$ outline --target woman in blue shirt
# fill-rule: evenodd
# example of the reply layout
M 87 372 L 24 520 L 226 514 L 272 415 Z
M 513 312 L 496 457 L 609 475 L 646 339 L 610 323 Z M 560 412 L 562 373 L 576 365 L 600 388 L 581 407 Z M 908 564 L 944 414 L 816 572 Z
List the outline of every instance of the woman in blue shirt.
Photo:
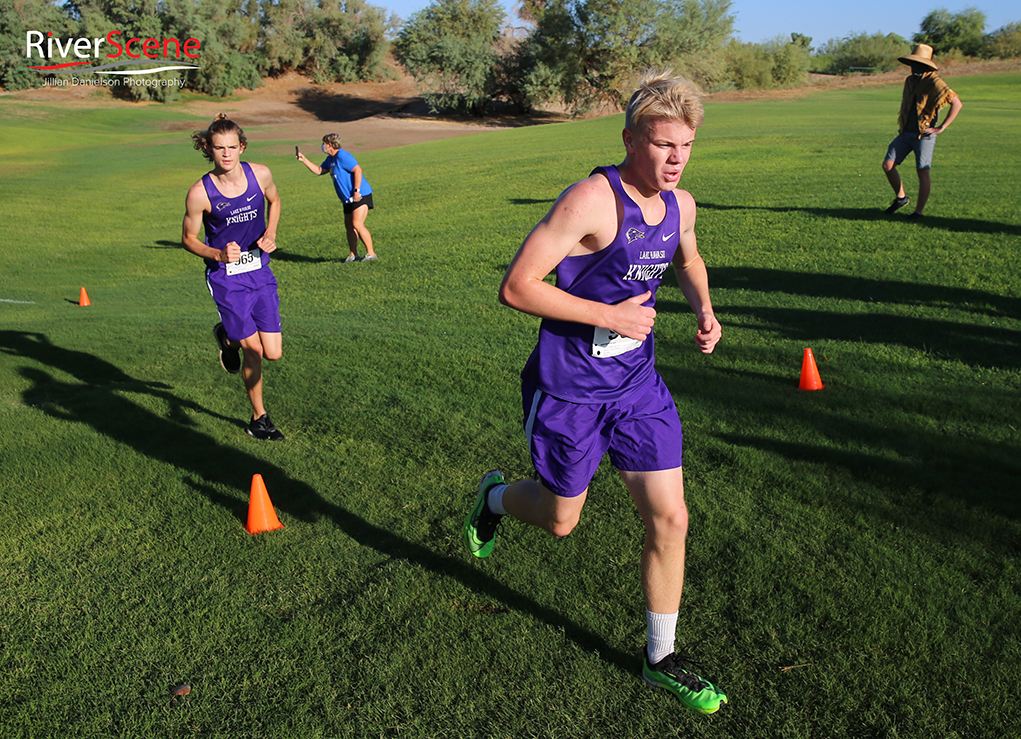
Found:
M 328 156 L 321 165 L 316 165 L 299 152 L 295 155 L 312 173 L 318 175 L 331 174 L 337 194 L 343 205 L 348 242 L 350 253 L 345 262 L 358 261 L 357 245 L 360 238 L 366 249 L 366 255 L 361 261 L 377 260 L 377 256 L 373 249 L 372 236 L 365 224 L 368 211 L 374 208 L 372 190 L 357 161 L 351 154 L 341 148 L 339 134 L 329 134 L 323 137 L 322 151 Z

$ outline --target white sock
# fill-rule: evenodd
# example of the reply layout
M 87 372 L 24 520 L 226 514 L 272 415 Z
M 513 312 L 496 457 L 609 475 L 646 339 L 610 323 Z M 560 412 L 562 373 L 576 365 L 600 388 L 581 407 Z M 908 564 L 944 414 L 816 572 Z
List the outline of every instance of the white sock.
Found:
M 646 610 L 647 622 L 647 652 L 650 665 L 654 665 L 670 654 L 674 652 L 676 626 L 679 613 L 675 612 L 671 614 L 659 614 Z
M 506 515 L 507 511 L 504 509 L 502 501 L 504 493 L 508 486 L 504 484 L 492 486 L 488 494 L 487 501 L 487 505 L 491 512 L 498 515 Z

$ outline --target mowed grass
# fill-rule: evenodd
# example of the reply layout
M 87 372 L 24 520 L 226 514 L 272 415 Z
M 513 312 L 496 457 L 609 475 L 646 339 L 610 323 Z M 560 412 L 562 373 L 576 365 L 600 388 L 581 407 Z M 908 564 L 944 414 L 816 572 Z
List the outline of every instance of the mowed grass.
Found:
M 0 420 L 5 436 L 0 453 L 0 732 L 5 737 L 963 737 L 1018 736 L 1021 614 L 1021 433 L 1021 216 L 1014 191 L 1021 152 L 1005 134 L 1017 127 L 1019 75 L 951 79 L 967 107 L 936 148 L 933 197 L 920 224 L 881 214 L 891 195 L 879 165 L 895 129 L 899 87 L 826 92 L 784 101 L 710 105 L 683 182 L 700 205 L 698 230 L 725 339 L 708 358 L 692 347 L 693 319 L 672 282 L 660 290 L 657 359 L 684 421 L 686 485 L 692 520 L 678 643 L 732 698 L 715 717 L 693 716 L 639 680 L 644 621 L 638 578 L 643 527 L 608 463 L 596 475 L 582 524 L 563 541 L 508 521 L 492 558 L 475 562 L 462 548 L 459 529 L 481 473 L 496 465 L 513 478 L 531 474 L 521 426 L 518 375 L 539 322 L 498 305 L 495 288 L 519 243 L 564 187 L 622 156 L 619 117 L 498 132 L 358 155 L 377 196 L 369 221 L 381 260 L 346 266 L 341 212 L 328 179 L 312 177 L 291 155 L 296 142 L 310 152 L 326 129 L 310 129 L 306 141 L 276 141 L 250 126 L 248 159 L 271 165 L 284 205 L 274 269 L 280 282 L 286 355 L 266 369 L 267 406 L 288 441 L 260 444 L 242 433 L 248 407 L 240 381 L 219 369 L 210 332 L 216 317 L 198 259 L 178 247 L 185 191 L 207 168 L 186 134 L 207 123 L 169 105 L 81 109 L 0 97 Z M 252 537 L 244 531 L 251 477 L 261 473 L 285 529 Z M 804 347 L 813 348 L 826 389 L 810 394 L 796 390 Z M 917 183 L 909 161 L 903 173 L 913 199 Z M 76 306 L 83 285 L 93 306 Z

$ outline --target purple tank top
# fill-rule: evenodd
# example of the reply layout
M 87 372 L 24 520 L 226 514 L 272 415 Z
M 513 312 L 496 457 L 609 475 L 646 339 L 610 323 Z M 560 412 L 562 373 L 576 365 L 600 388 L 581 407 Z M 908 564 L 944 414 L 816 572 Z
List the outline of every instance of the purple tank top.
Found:
M 239 244 L 243 251 L 258 251 L 261 259 L 262 269 L 250 275 L 269 268 L 270 255 L 260 250 L 255 242 L 265 233 L 265 196 L 249 164 L 241 161 L 242 169 L 246 177 L 247 187 L 243 195 L 229 198 L 220 193 L 208 173 L 201 178 L 211 206 L 210 212 L 202 215 L 207 246 L 220 250 L 233 241 Z M 212 260 L 205 260 L 208 272 L 225 272 L 228 265 Z
M 524 381 L 557 398 L 578 403 L 602 403 L 621 399 L 641 389 L 653 378 L 655 371 L 654 337 L 651 333 L 644 342 L 637 342 L 617 335 L 605 329 L 572 322 L 544 319 L 540 325 L 538 342 L 521 375 Z M 616 166 L 595 168 L 594 172 L 606 177 L 623 206 L 624 216 L 615 240 L 599 252 L 565 258 L 556 268 L 556 285 L 571 295 L 608 304 L 615 304 L 650 291 L 653 297 L 644 305 L 654 306 L 658 287 L 679 245 L 679 210 L 674 192 L 660 193 L 667 211 L 659 225 L 646 225 L 641 208 L 624 192 Z

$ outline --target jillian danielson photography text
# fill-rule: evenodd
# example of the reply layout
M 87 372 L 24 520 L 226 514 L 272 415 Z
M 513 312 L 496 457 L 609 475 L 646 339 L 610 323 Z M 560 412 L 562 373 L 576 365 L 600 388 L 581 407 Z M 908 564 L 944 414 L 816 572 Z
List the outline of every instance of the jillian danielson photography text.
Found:
M 137 78 L 133 77 L 103 78 L 94 79 L 86 78 L 73 77 L 48 77 L 45 81 L 45 87 L 85 87 L 89 86 L 102 87 L 130 86 L 139 87 L 173 87 L 183 88 L 186 81 L 179 78 L 169 79 Z

